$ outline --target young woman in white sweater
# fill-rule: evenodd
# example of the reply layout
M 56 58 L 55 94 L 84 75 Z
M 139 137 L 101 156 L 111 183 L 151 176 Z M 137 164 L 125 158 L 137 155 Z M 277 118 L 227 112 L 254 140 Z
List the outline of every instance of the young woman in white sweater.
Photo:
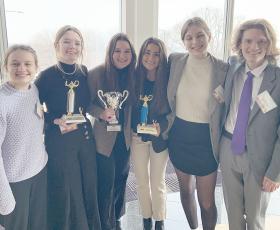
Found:
M 4 61 L 4 69 L 10 79 L 0 87 L 0 187 L 0 225 L 7 230 L 35 230 L 39 229 L 43 230 L 47 230 L 46 211 L 47 201 L 46 197 L 47 189 L 46 184 L 47 176 L 45 167 L 48 159 L 43 140 L 43 113 L 41 105 L 39 101 L 38 91 L 35 85 L 31 83 L 37 71 L 38 63 L 36 53 L 31 47 L 23 45 L 14 45 L 8 49 Z
M 169 126 L 170 129 L 168 134 L 169 140 L 168 146 L 170 159 L 174 166 L 179 181 L 181 201 L 191 229 L 198 229 L 197 209 L 195 199 L 195 188 L 196 190 L 201 212 L 202 225 L 204 230 L 214 230 L 217 219 L 217 211 L 215 203 L 215 189 L 217 174 L 218 163 L 216 158 L 219 145 L 219 139 L 221 135 L 221 117 L 223 106 L 223 87 L 228 67 L 226 63 L 214 57 L 208 50 L 209 43 L 211 39 L 211 33 L 209 28 L 205 21 L 197 16 L 186 21 L 181 30 L 181 38 L 187 51 L 186 53 L 174 53 L 169 56 L 170 72 L 167 94 L 171 112 L 168 116 Z

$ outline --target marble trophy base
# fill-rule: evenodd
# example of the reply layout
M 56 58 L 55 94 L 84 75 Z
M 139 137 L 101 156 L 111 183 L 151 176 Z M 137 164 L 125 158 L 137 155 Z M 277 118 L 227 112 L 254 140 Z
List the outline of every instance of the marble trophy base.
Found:
M 158 133 L 156 128 L 155 125 L 151 124 L 150 125 L 148 124 L 144 125 L 138 124 L 137 127 L 137 133 L 148 134 L 155 135 L 155 137 Z
M 120 132 L 121 130 L 121 125 L 117 123 L 108 123 L 107 126 L 107 131 L 112 132 L 112 131 L 116 132 Z
M 66 124 L 71 124 L 75 123 L 79 124 L 77 123 L 82 123 L 86 122 L 86 120 L 84 116 L 85 115 L 79 114 L 72 114 L 70 115 L 64 115 L 63 118 L 65 120 Z

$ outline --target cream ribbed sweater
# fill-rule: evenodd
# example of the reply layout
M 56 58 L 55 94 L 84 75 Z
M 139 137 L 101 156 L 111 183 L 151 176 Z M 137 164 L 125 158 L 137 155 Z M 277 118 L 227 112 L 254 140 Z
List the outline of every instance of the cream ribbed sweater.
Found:
M 209 54 L 207 57 L 199 59 L 191 55 L 188 56 L 187 62 L 183 71 L 182 77 L 178 86 L 176 97 L 176 116 L 184 120 L 193 122 L 202 123 L 209 123 L 209 112 L 208 103 L 210 95 L 212 66 Z

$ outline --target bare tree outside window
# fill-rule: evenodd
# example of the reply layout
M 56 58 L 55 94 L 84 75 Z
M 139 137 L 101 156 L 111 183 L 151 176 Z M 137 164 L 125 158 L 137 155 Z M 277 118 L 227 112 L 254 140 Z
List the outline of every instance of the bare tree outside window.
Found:
M 93 0 L 80 0 L 78 4 L 76 0 L 59 0 L 61 1 L 51 0 L 46 1 L 40 0 L 30 0 L 26 1 L 18 0 L 4 0 L 5 4 L 6 20 L 7 25 L 8 41 L 8 46 L 18 43 L 24 43 L 33 47 L 37 52 L 39 60 L 39 70 L 42 70 L 56 63 L 54 44 L 53 44 L 56 32 L 59 28 L 65 25 L 72 25 L 78 28 L 82 32 L 85 42 L 85 53 L 83 58 L 83 62 L 89 69 L 104 61 L 106 47 L 109 40 L 114 34 L 120 31 L 121 0 L 109 0 L 105 1 Z
M 222 58 L 223 54 L 223 48 L 224 40 L 223 42 L 224 22 L 224 15 L 222 10 L 217 8 L 206 7 L 202 7 L 185 16 L 184 19 L 177 23 L 175 23 L 173 27 L 165 29 L 159 27 L 159 36 L 166 44 L 169 53 L 174 52 L 185 52 L 185 48 L 181 39 L 180 34 L 182 26 L 186 20 L 194 16 L 198 16 L 204 19 L 207 23 L 211 31 L 212 35 L 211 41 L 209 47 L 209 52 L 218 57 Z

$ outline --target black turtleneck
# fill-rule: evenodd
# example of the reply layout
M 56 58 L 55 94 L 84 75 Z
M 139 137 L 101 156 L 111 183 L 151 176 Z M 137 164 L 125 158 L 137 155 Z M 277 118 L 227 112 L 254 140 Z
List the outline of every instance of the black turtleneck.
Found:
M 117 86 L 120 91 L 122 91 L 126 89 L 127 87 L 128 82 L 127 78 L 128 72 L 128 67 L 126 67 L 122 69 L 116 69 L 118 74 L 117 77 Z
M 62 62 L 58 62 L 58 64 L 61 68 L 62 66 L 62 70 L 67 73 L 70 74 L 70 73 L 74 73 L 75 69 L 77 68 L 76 64 L 67 64 Z M 69 74 L 68 76 L 70 76 Z
M 45 121 L 47 126 L 53 127 L 53 120 L 62 116 L 62 115 L 67 113 L 67 93 L 69 89 L 64 83 L 74 81 L 79 81 L 79 86 L 74 89 L 75 95 L 75 109 L 74 113 L 79 113 L 79 107 L 83 108 L 83 113 L 85 113 L 90 101 L 90 96 L 88 87 L 87 82 L 87 70 L 85 66 L 82 66 L 82 71 L 79 67 L 74 74 L 75 64 L 71 65 L 60 62 L 60 66 L 63 70 L 63 72 L 59 69 L 57 65 L 52 66 L 45 70 L 40 73 L 35 83 L 39 91 L 39 95 L 41 103 L 45 102 L 47 107 L 48 111 L 45 115 Z M 70 75 L 64 73 L 74 73 Z

